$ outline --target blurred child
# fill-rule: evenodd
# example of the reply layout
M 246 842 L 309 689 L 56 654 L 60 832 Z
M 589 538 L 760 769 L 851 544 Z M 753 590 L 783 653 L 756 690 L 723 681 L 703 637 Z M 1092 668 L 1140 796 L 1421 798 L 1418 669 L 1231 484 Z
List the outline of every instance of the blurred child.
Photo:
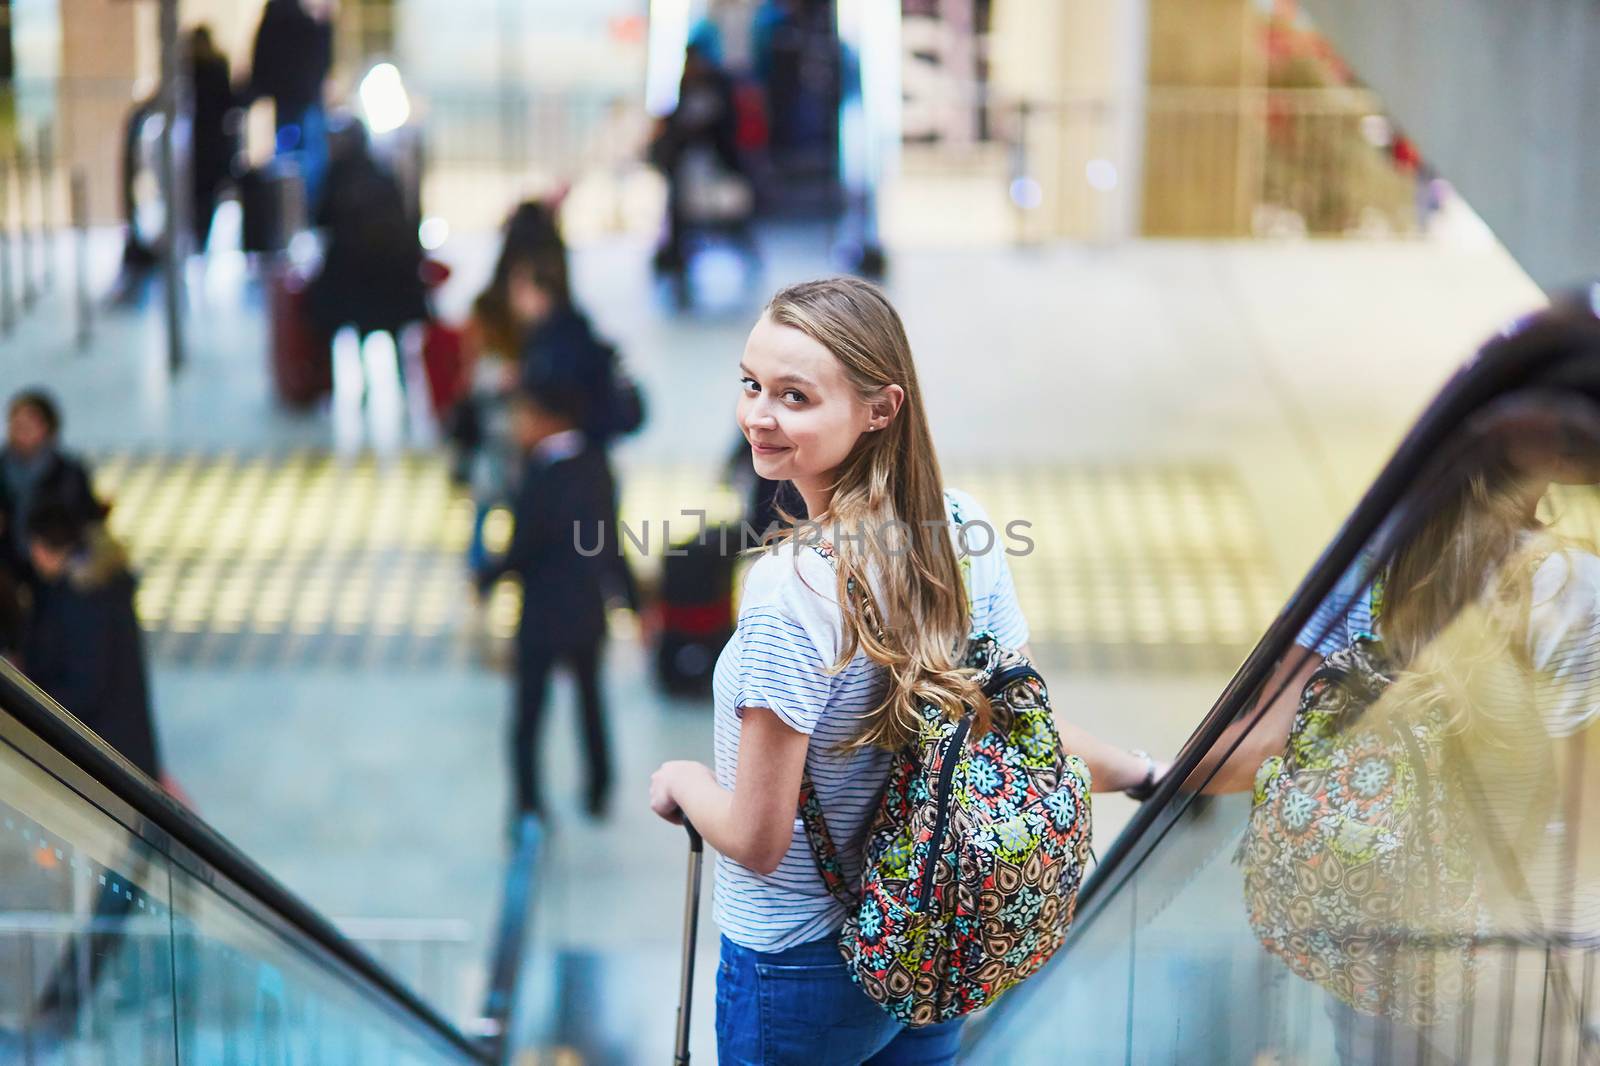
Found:
M 611 781 L 600 681 L 601 655 L 605 633 L 605 583 L 614 566 L 614 488 L 604 453 L 583 435 L 584 397 L 578 390 L 555 385 L 523 386 L 511 399 L 511 437 L 526 458 L 514 504 L 514 531 L 508 553 L 478 571 L 479 588 L 485 591 L 504 574 L 517 573 L 523 585 L 523 604 L 517 635 L 517 690 L 512 744 L 517 812 L 543 812 L 538 749 L 551 669 L 560 662 L 573 673 L 580 695 L 583 740 L 587 761 L 587 810 L 596 817 L 604 815 Z

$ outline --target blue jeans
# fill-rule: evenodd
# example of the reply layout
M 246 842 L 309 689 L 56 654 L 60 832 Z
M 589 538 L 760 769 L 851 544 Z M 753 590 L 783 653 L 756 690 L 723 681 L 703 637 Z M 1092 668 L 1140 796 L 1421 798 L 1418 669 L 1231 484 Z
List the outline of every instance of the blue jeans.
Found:
M 864 994 L 849 978 L 835 935 L 774 953 L 755 952 L 723 938 L 717 984 L 716 1026 L 719 1066 L 856 1066 L 941 1066 L 955 1061 L 964 1018 L 917 1029 L 904 1027 Z

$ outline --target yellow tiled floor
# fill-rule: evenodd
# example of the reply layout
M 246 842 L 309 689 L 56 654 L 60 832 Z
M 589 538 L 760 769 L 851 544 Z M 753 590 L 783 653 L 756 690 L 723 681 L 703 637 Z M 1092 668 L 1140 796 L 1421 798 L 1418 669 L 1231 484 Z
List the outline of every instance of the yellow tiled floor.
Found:
M 450 485 L 444 460 L 427 456 L 342 461 L 329 454 L 305 451 L 275 456 L 112 454 L 97 462 L 97 486 L 114 504 L 111 521 L 143 574 L 138 608 L 160 655 L 187 661 L 404 662 L 470 656 L 475 636 L 506 637 L 514 627 L 520 595 L 512 583 L 497 588 L 481 615 L 473 605 L 463 563 L 473 510 L 469 500 Z M 1246 650 L 1279 601 L 1260 525 L 1236 477 L 1225 466 L 1195 465 L 953 467 L 949 480 L 977 494 L 995 527 L 995 550 L 1008 550 L 1021 603 L 1036 642 L 1067 645 L 1079 668 L 1108 671 L 1214 667 Z M 734 517 L 738 500 L 704 471 L 684 465 L 645 466 L 627 471 L 623 501 L 624 545 L 647 583 L 658 568 L 666 529 L 675 541 L 696 528 L 684 510 L 705 509 L 713 521 Z M 509 517 L 497 511 L 489 526 L 491 546 L 505 543 Z M 976 531 L 970 544 L 981 551 L 987 537 Z

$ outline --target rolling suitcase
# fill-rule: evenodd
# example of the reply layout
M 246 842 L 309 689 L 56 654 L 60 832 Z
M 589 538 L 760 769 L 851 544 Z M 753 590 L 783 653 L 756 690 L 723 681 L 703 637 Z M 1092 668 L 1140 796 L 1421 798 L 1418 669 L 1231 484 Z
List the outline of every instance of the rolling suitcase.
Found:
M 701 871 L 703 856 L 703 840 L 687 819 L 684 824 L 688 834 L 690 845 L 687 880 L 679 1003 L 676 1022 L 675 1066 L 688 1066 L 690 1061 L 689 1044 L 690 1013 L 701 885 Z
M 707 527 L 702 538 L 674 545 L 662 561 L 656 646 L 656 673 L 659 684 L 668 693 L 694 696 L 709 690 L 717 658 L 734 629 L 733 588 L 734 556 L 739 546 L 737 536 L 728 534 L 720 527 Z
M 312 319 L 309 310 L 306 277 L 286 262 L 277 262 L 269 269 L 267 280 L 269 307 L 270 355 L 273 380 L 278 397 L 287 406 L 298 409 L 308 407 L 333 391 L 331 341 Z
M 441 419 L 459 402 L 467 391 L 465 334 L 463 328 L 452 326 L 436 319 L 430 319 L 424 326 L 422 338 L 422 361 L 435 416 Z

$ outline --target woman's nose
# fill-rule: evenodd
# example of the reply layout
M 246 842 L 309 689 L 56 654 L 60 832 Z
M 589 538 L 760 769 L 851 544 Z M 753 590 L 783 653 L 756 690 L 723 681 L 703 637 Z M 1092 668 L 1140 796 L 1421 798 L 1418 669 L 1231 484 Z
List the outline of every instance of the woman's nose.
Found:
M 747 426 L 752 428 L 769 429 L 776 427 L 776 420 L 771 410 L 762 399 L 756 398 L 745 413 L 744 421 Z

